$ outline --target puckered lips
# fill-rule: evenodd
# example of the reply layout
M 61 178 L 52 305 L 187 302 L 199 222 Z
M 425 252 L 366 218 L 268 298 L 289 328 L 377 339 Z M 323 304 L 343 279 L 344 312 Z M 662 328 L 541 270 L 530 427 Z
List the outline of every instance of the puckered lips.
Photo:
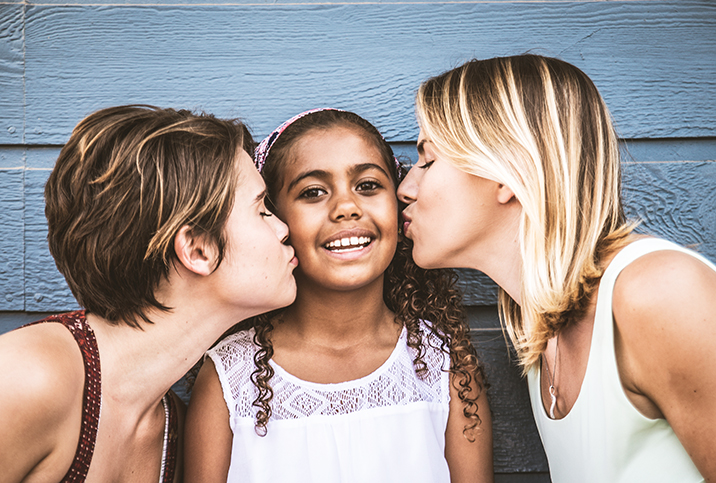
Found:
M 403 233 L 406 237 L 410 238 L 409 233 L 408 235 L 408 230 L 412 221 L 411 216 L 407 215 L 405 211 L 404 210 L 402 214 L 403 222 Z
M 343 230 L 328 237 L 321 245 L 326 250 L 334 255 L 352 255 L 359 256 L 369 248 L 377 238 L 375 234 L 368 230 L 357 228 L 352 229 Z

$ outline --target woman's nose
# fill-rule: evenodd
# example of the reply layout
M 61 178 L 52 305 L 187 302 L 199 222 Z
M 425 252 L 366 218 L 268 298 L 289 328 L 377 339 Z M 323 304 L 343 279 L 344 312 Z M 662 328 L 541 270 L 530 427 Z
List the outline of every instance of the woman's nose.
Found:
M 397 195 L 400 201 L 406 204 L 410 204 L 416 200 L 417 192 L 417 184 L 415 181 L 415 168 L 411 168 L 408 173 L 399 186 L 397 191 Z
M 274 229 L 277 237 L 283 244 L 288 240 L 289 232 L 288 226 L 275 215 L 271 217 L 271 220 L 274 224 Z

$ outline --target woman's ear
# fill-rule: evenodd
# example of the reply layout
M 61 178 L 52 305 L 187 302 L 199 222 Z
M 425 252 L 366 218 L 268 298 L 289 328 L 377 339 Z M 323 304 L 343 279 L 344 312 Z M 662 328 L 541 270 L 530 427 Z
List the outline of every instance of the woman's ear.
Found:
M 500 183 L 497 188 L 497 199 L 500 204 L 507 204 L 514 199 L 516 199 L 514 193 L 510 188 L 505 185 Z
M 199 275 L 206 276 L 210 275 L 215 269 L 218 254 L 215 244 L 208 240 L 206 236 L 199 236 L 189 225 L 183 225 L 174 238 L 174 244 L 175 252 L 180 263 L 188 270 Z

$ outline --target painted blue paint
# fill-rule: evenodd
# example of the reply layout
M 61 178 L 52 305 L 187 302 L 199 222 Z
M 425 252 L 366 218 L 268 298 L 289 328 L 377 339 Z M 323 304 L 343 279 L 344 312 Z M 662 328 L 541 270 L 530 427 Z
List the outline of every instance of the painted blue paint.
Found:
M 0 168 L 0 229 L 0 310 L 24 310 L 24 259 L 23 230 L 24 226 L 23 185 L 24 169 L 6 169 Z M 18 148 L 17 153 L 21 159 L 22 153 Z
M 640 231 L 661 236 L 686 246 L 691 246 L 699 251 L 712 261 L 716 261 L 716 162 L 659 162 L 635 163 L 625 165 L 623 180 L 624 186 L 624 198 L 627 216 L 643 221 Z
M 15 4 L 0 4 L 0 144 L 19 144 L 23 142 L 24 120 L 23 52 L 22 31 L 24 16 L 24 6 Z
M 38 312 L 47 311 L 62 311 L 74 309 L 78 307 L 62 276 L 57 270 L 47 247 L 47 226 L 44 214 L 44 202 L 43 195 L 44 185 L 50 171 L 46 170 L 27 170 L 25 177 L 25 215 L 26 219 L 25 228 L 25 310 Z
M 54 166 L 62 148 L 59 146 L 32 146 L 27 148 L 27 154 L 26 161 L 28 169 L 33 169 L 50 171 Z
M 282 0 L 278 1 L 270 0 L 236 0 L 232 1 L 198 0 L 185 1 L 177 0 L 82 0 L 68 2 L 67 0 L 43 0 L 39 3 L 50 5 L 98 5 L 151 6 L 157 5 L 166 6 L 196 6 L 205 5 L 209 6 L 222 5 L 240 6 L 245 5 L 253 6 L 262 5 L 275 7 L 280 6 L 290 6 L 311 4 L 330 5 L 361 4 L 373 5 L 378 2 L 374 0 L 323 1 L 325 0 Z M 418 0 L 398 1 L 381 1 L 380 4 L 403 4 L 408 3 L 412 4 L 419 3 L 429 4 L 440 3 L 433 0 Z M 514 0 L 487 0 L 491 3 L 505 3 L 514 2 Z M 488 3 L 483 0 L 467 0 L 462 3 Z M 604 0 L 575 0 L 585 2 L 602 1 Z M 22 0 L 12 0 L 12 2 L 21 4 Z
M 559 56 L 583 68 L 599 85 L 624 137 L 661 137 L 710 136 L 716 131 L 716 57 L 707 54 L 716 50 L 716 4 L 701 2 L 562 2 L 387 5 L 167 6 L 27 6 L 26 59 L 27 143 L 62 144 L 80 118 L 99 107 L 132 102 L 205 109 L 223 116 L 246 116 L 259 137 L 293 114 L 310 107 L 330 105 L 354 110 L 375 122 L 391 141 L 409 141 L 418 135 L 413 113 L 413 95 L 420 81 L 472 57 L 484 57 L 529 51 Z
M 716 138 L 690 138 L 688 139 L 651 139 L 625 140 L 622 144 L 622 154 L 624 162 L 652 162 L 675 161 L 716 161 Z
M 17 311 L 9 312 L 11 311 L 4 312 L 0 311 L 0 334 L 4 333 L 22 326 L 23 325 L 42 319 L 51 314 L 43 312 L 25 312 Z

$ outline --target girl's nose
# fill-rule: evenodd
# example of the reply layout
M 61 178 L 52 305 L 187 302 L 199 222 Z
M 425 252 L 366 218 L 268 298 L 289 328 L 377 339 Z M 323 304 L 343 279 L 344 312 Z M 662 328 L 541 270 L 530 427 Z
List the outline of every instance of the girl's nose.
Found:
M 359 219 L 362 215 L 362 211 L 359 204 L 355 198 L 356 194 L 350 193 L 351 194 L 339 195 L 335 201 L 331 214 L 331 218 L 336 221 L 347 219 Z

